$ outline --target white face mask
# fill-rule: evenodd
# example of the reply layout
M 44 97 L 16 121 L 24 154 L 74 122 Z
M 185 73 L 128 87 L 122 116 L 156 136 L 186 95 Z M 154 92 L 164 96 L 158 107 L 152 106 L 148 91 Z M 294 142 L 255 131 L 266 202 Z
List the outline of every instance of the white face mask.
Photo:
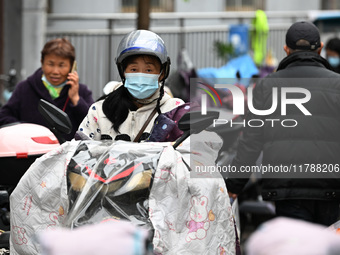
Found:
M 158 80 L 160 76 L 160 74 L 156 74 L 136 73 L 125 73 L 125 81 L 124 85 L 132 96 L 137 99 L 144 99 L 148 98 L 154 94 L 158 89 L 159 88 L 159 84 Z

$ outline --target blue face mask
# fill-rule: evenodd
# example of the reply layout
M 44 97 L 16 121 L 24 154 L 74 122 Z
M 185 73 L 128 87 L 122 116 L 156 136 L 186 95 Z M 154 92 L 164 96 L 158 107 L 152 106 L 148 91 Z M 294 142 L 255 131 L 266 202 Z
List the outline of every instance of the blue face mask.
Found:
M 338 57 L 328 57 L 327 59 L 331 66 L 334 67 L 338 67 L 340 63 L 340 58 Z
M 159 87 L 159 83 L 158 81 L 160 74 L 156 74 L 136 73 L 125 73 L 125 81 L 124 85 L 132 96 L 137 99 L 145 99 L 151 96 L 156 92 Z

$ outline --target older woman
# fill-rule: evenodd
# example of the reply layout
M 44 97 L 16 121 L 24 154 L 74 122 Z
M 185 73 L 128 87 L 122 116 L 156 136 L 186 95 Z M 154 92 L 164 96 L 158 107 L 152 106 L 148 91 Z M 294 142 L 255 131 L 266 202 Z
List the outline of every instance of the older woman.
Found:
M 91 91 L 83 84 L 79 84 L 79 78 L 76 71 L 71 72 L 71 68 L 75 60 L 75 50 L 72 44 L 67 40 L 63 38 L 59 38 L 47 42 L 41 52 L 41 67 L 25 80 L 20 82 L 16 87 L 10 99 L 0 110 L 0 125 L 16 122 L 23 122 L 39 124 L 46 126 L 46 123 L 38 110 L 39 99 L 44 99 L 66 112 L 70 118 L 73 126 L 72 132 L 64 137 L 67 140 L 71 140 L 74 136 L 76 130 L 83 119 L 86 115 L 90 105 L 94 102 Z

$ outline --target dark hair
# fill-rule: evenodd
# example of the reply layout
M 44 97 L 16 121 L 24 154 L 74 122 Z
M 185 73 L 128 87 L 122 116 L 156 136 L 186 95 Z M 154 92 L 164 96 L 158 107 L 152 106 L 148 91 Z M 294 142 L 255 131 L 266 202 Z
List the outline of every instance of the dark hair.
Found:
M 331 50 L 337 52 L 340 56 L 340 39 L 338 38 L 333 38 L 329 40 L 326 45 L 326 50 Z
M 97 100 L 105 99 L 102 106 L 103 112 L 106 116 L 113 124 L 113 128 L 115 132 L 119 133 L 119 128 L 121 124 L 125 121 L 129 113 L 129 110 L 134 111 L 138 109 L 135 103 L 136 102 L 125 87 L 122 85 L 117 89 L 113 91 L 109 94 Z M 140 56 L 144 57 L 148 57 L 156 59 L 160 62 L 160 61 L 157 57 L 150 55 L 133 55 L 126 58 L 122 63 L 123 68 L 125 70 L 129 63 L 130 63 L 135 59 Z M 164 78 L 161 82 L 159 99 L 158 97 L 157 102 L 156 108 L 158 113 L 161 113 L 160 107 L 160 103 L 162 98 L 164 94 Z M 123 79 L 123 84 L 125 81 Z M 161 69 L 162 71 L 162 64 Z
M 47 42 L 44 46 L 41 52 L 41 60 L 43 63 L 45 55 L 54 54 L 63 58 L 67 58 L 70 60 L 70 64 L 72 65 L 75 59 L 75 50 L 74 46 L 70 43 L 70 41 L 64 38 L 58 38 Z
M 137 110 L 137 106 L 134 103 L 129 93 L 123 85 L 118 88 L 107 95 L 104 101 L 102 106 L 103 112 L 106 116 L 113 124 L 113 128 L 118 134 L 120 125 L 125 121 L 128 115 L 129 111 L 129 110 L 133 111 Z

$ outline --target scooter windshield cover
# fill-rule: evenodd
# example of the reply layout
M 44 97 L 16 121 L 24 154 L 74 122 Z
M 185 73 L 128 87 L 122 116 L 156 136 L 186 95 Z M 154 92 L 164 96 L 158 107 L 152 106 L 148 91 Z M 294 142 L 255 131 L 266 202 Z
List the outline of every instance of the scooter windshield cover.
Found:
M 70 209 L 66 221 L 66 225 L 72 228 L 91 223 L 95 223 L 110 220 L 128 219 L 139 225 L 148 225 L 148 199 L 151 187 L 153 175 L 156 170 L 159 158 L 163 148 L 161 146 L 150 147 L 147 143 L 144 150 L 136 150 L 132 143 L 120 142 L 112 142 L 92 143 L 89 141 L 83 141 L 79 145 L 70 162 L 67 167 L 68 197 L 69 195 Z M 144 146 L 140 144 L 137 146 Z

